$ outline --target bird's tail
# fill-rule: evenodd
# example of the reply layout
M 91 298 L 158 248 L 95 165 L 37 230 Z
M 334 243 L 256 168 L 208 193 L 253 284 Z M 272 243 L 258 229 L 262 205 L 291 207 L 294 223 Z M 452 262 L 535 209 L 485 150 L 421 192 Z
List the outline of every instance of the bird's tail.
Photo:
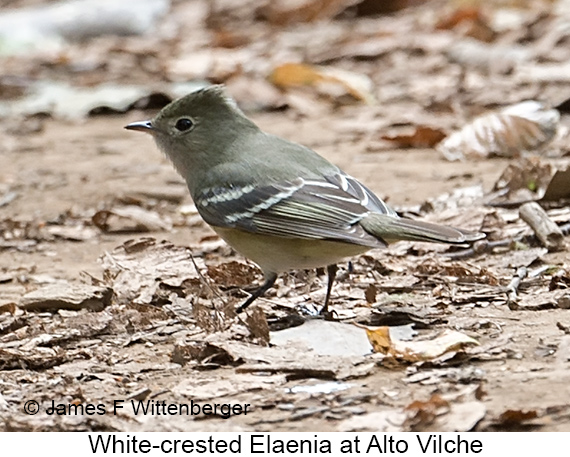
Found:
M 421 221 L 396 217 L 377 213 L 373 213 L 359 222 L 365 230 L 374 236 L 388 242 L 400 240 L 415 241 L 437 242 L 455 244 L 463 244 L 476 241 L 485 237 L 483 233 L 472 232 L 456 228 Z

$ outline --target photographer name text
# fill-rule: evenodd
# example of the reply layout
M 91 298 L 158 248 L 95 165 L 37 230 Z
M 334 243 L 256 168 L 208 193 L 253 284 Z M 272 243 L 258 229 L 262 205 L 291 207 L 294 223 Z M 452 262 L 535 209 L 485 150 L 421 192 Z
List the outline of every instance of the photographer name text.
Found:
M 45 409 L 46 415 L 72 415 L 77 416 L 82 415 L 93 416 L 91 415 L 121 414 L 128 411 L 135 415 L 172 416 L 183 416 L 212 415 L 227 419 L 233 416 L 246 415 L 252 411 L 251 404 L 232 403 L 210 403 L 191 400 L 187 403 L 169 403 L 163 400 L 114 400 L 112 404 L 108 405 L 101 403 L 94 404 L 90 403 L 57 403 L 52 400 Z M 38 404 L 35 408 L 29 408 L 27 403 L 25 410 L 29 414 L 36 414 L 41 410 Z

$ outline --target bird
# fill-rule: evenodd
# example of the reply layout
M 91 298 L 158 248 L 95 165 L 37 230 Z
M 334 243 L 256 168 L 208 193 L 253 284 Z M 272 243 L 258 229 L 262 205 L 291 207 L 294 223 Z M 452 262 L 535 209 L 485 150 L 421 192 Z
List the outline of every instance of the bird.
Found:
M 186 182 L 191 196 L 201 217 L 227 244 L 260 267 L 265 280 L 236 311 L 241 312 L 273 286 L 279 274 L 294 270 L 326 267 L 328 275 L 326 296 L 320 314 L 330 317 L 329 304 L 338 262 L 376 248 L 382 248 L 397 240 L 436 242 L 461 245 L 485 238 L 484 234 L 402 217 L 367 187 L 311 149 L 263 131 L 244 114 L 222 85 L 212 85 L 190 93 L 169 103 L 153 119 L 127 124 L 125 129 L 150 133 L 159 149 L 163 151 Z

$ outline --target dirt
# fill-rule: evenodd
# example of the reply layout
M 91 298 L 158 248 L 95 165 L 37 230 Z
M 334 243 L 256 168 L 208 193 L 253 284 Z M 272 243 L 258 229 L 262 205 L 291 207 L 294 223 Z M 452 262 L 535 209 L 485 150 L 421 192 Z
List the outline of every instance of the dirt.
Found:
M 13 235 L 14 245 L 0 247 L 0 307 L 3 317 L 0 345 L 0 429 L 5 430 L 186 430 L 190 431 L 509 430 L 570 431 L 569 314 L 549 294 L 557 277 L 567 287 L 567 250 L 547 253 L 536 240 L 528 243 L 527 260 L 508 247 L 446 262 L 446 248 L 402 243 L 353 260 L 351 275 L 347 263 L 333 293 L 333 305 L 344 326 L 355 320 L 374 327 L 383 312 L 389 316 L 400 309 L 409 318 L 426 319 L 416 328 L 423 337 L 454 329 L 476 339 L 480 347 L 449 349 L 449 356 L 413 361 L 381 354 L 315 358 L 323 366 L 298 366 L 286 357 L 298 358 L 298 348 L 266 347 L 253 331 L 263 324 L 240 325 L 240 319 L 221 311 L 220 302 L 236 306 L 246 295 L 228 279 L 226 284 L 209 283 L 215 292 L 207 292 L 196 277 L 189 290 L 171 286 L 183 302 L 178 302 L 169 295 L 163 301 L 143 304 L 123 299 L 116 283 L 104 275 L 101 257 L 129 241 L 149 237 L 192 248 L 203 274 L 237 259 L 260 282 L 259 270 L 218 241 L 214 232 L 195 216 L 180 210 L 192 204 L 184 183 L 148 137 L 122 129 L 127 123 L 148 118 L 154 111 L 132 110 L 124 114 L 90 116 L 76 121 L 48 118 L 7 119 L 1 156 L 0 193 L 15 192 L 17 197 L 0 208 L 4 236 L 15 221 L 28 229 L 28 236 Z M 441 201 L 454 201 L 453 191 L 479 185 L 488 194 L 507 165 L 519 159 L 506 157 L 474 161 L 447 162 L 433 147 L 402 149 L 379 141 L 377 135 L 351 131 L 350 126 L 362 120 L 364 131 L 370 132 L 366 119 L 383 117 L 382 107 L 348 104 L 317 115 L 299 113 L 299 109 L 248 111 L 248 115 L 264 130 L 311 147 L 371 188 L 376 194 L 404 213 L 443 222 L 463 221 L 478 231 L 491 211 L 482 198 L 447 211 L 426 209 L 425 203 L 448 193 Z M 93 282 L 116 288 L 113 302 L 100 309 L 21 309 L 24 294 L 61 280 L 72 284 Z M 325 277 L 300 274 L 284 277 L 266 299 L 258 300 L 275 334 L 274 319 L 290 315 L 300 306 L 321 306 Z M 134 415 L 131 411 L 113 415 L 113 401 L 132 398 L 177 404 L 184 403 L 250 405 L 248 413 L 234 416 Z M 172 228 L 160 230 L 107 231 L 95 226 L 92 218 L 98 211 L 136 204 L 172 222 Z M 534 278 L 524 278 L 515 306 L 510 306 L 504 290 L 519 267 L 532 270 L 544 265 L 553 267 Z M 521 233 L 532 234 L 511 209 L 498 213 L 506 221 L 490 239 L 509 238 L 512 225 Z M 53 405 L 104 405 L 104 414 L 47 414 Z M 86 239 L 78 240 L 48 234 L 51 226 L 77 227 Z M 204 318 L 197 318 L 198 306 L 221 318 L 220 329 L 204 331 Z M 27 342 L 47 334 L 56 340 L 32 343 L 28 354 L 18 342 Z M 41 406 L 38 415 L 25 414 L 24 405 L 33 399 Z M 197 356 L 188 348 L 203 348 L 207 341 L 215 356 Z M 363 291 L 374 282 L 379 287 L 374 299 L 366 300 Z M 166 189 L 174 200 L 148 197 Z M 461 404 L 475 405 L 462 415 L 457 408 Z M 186 312 L 163 308 L 164 304 L 181 306 Z M 305 314 L 303 320 L 322 322 Z M 31 122 L 40 126 L 27 132 Z M 413 276 L 413 286 L 404 285 Z

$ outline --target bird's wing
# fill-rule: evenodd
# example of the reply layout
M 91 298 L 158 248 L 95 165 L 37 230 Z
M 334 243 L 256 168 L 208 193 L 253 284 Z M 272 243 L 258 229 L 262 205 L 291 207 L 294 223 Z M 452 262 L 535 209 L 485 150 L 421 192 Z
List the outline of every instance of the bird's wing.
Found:
M 396 217 L 396 213 L 364 186 L 350 176 L 339 173 L 318 179 L 298 178 L 288 181 L 279 182 L 263 186 L 244 185 L 219 187 L 207 189 L 194 199 L 200 213 L 206 222 L 216 227 L 236 228 L 250 232 L 290 238 L 338 240 L 371 247 L 385 246 L 383 241 L 371 235 L 358 224 L 361 220 L 372 212 Z

